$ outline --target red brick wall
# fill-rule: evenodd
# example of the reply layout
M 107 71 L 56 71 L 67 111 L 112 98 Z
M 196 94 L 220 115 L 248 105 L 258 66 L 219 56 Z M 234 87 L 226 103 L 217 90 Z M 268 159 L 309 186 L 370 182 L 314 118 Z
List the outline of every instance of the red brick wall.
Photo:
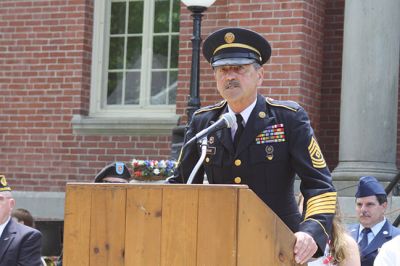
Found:
M 265 65 L 265 80 L 260 92 L 276 99 L 289 99 L 297 101 L 308 111 L 314 126 L 318 131 L 320 98 L 322 59 L 322 52 L 323 30 L 325 1 L 316 0 L 302 1 L 259 1 L 255 3 L 247 3 L 250 1 L 238 1 L 222 0 L 217 2 L 204 13 L 202 28 L 203 39 L 211 32 L 222 27 L 233 26 L 239 26 L 249 28 L 258 32 L 263 35 L 270 41 L 272 48 L 272 56 L 269 63 Z M 178 86 L 177 113 L 183 115 L 187 100 L 185 96 L 189 94 L 190 75 L 192 19 L 189 12 L 183 4 L 181 10 L 180 75 L 180 81 Z M 221 99 L 216 90 L 214 80 L 210 66 L 202 56 L 200 91 L 202 105 L 213 104 Z
M 338 162 L 339 150 L 339 129 L 340 107 L 342 52 L 343 41 L 344 11 L 344 0 L 337 0 L 335 1 L 327 1 L 325 13 L 324 41 L 323 46 L 324 53 L 323 60 L 322 88 L 321 89 L 322 94 L 321 107 L 321 120 L 319 132 L 319 140 L 326 160 L 331 170 L 335 168 Z
M 67 181 L 89 181 L 107 163 L 117 160 L 128 162 L 134 157 L 143 159 L 154 158 L 168 158 L 170 153 L 170 136 L 151 137 L 113 136 L 77 136 L 72 134 L 71 119 L 73 114 L 87 114 L 89 107 L 90 76 L 93 15 L 93 0 L 57 1 L 53 0 L 37 1 L 0 1 L 0 150 L 0 173 L 5 173 L 14 189 L 32 191 L 62 191 Z
M 18 1 L 0 1 L 0 173 L 5 173 L 15 190 L 40 191 L 63 191 L 67 181 L 89 181 L 106 163 L 117 160 L 128 162 L 134 157 L 144 159 L 169 158 L 171 136 L 148 137 L 144 136 L 77 136 L 72 134 L 71 119 L 74 114 L 88 115 L 89 105 L 93 8 L 94 0 L 68 0 Z M 247 0 L 219 0 L 205 12 L 202 24 L 202 37 L 224 26 L 241 26 L 250 28 L 261 33 L 271 42 L 273 53 L 271 60 L 265 67 L 266 77 L 260 92 L 277 99 L 291 99 L 299 102 L 309 113 L 326 158 L 331 169 L 337 165 L 340 104 L 341 57 L 342 44 L 344 0 L 327 1 L 319 0 L 285 1 L 281 0 L 255 1 L 251 3 Z M 189 92 L 190 76 L 192 19 L 188 10 L 182 5 L 177 106 L 177 113 L 184 116 Z M 202 105 L 212 104 L 220 100 L 210 67 L 201 56 L 201 75 L 200 92 Z

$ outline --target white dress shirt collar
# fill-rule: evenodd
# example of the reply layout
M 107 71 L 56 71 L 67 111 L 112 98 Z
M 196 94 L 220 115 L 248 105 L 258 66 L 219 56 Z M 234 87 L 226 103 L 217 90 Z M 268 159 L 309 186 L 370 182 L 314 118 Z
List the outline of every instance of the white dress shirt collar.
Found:
M 251 104 L 245 109 L 241 112 L 240 113 L 243 118 L 243 126 L 245 126 L 249 118 L 249 117 L 255 106 L 257 101 L 257 97 L 254 102 Z M 234 136 L 237 129 L 237 124 L 235 123 L 231 128 L 231 132 L 232 140 Z M 228 112 L 234 115 L 236 114 L 230 107 L 228 103 Z
M 243 120 L 244 126 L 245 126 L 248 120 L 250 115 L 256 104 L 257 100 L 257 97 L 254 102 L 251 104 L 245 109 L 241 112 L 240 113 L 243 118 Z M 236 114 L 230 107 L 228 103 L 228 109 L 229 113 L 236 115 L 234 114 Z
M 4 230 L 9 221 L 10 221 L 11 217 L 12 216 L 10 216 L 5 223 L 1 224 L 0 227 L 0 237 L 1 237 Z
M 370 243 L 375 236 L 380 232 L 384 225 L 386 221 L 386 218 L 383 219 L 383 220 L 375 225 L 371 228 L 370 227 L 371 231 L 368 235 L 368 243 Z M 364 228 L 360 223 L 359 232 L 358 238 L 360 242 L 360 240 L 362 236 L 362 231 Z

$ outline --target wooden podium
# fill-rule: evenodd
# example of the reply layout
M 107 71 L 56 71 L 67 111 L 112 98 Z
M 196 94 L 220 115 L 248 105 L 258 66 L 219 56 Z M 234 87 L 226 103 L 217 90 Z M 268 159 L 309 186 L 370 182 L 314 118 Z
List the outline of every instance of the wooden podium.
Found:
M 193 265 L 216 266 L 253 266 L 298 265 L 294 262 L 293 249 L 295 239 L 291 231 L 247 186 L 227 185 L 205 185 L 111 184 L 76 183 L 67 185 L 65 208 L 63 266 L 105 265 L 116 266 L 154 266 L 189 266 Z

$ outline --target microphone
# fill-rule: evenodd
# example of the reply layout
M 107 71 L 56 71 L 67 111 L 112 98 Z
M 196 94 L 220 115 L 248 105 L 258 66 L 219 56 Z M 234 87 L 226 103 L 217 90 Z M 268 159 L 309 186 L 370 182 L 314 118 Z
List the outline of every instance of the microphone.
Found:
M 225 127 L 230 128 L 236 123 L 236 118 L 234 114 L 228 113 L 226 113 L 221 116 L 222 117 L 210 126 L 204 129 L 199 132 L 184 145 L 185 146 L 189 145 L 191 143 L 208 135 Z

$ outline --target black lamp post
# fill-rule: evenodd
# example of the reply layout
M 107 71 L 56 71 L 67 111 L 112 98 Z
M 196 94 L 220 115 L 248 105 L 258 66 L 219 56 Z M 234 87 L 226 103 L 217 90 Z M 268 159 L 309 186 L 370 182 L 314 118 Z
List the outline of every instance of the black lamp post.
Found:
M 200 70 L 200 47 L 202 39 L 201 38 L 201 19 L 205 10 L 215 2 L 215 0 L 182 0 L 182 1 L 192 13 L 193 21 L 193 36 L 191 40 L 192 42 L 192 62 L 191 66 L 190 89 L 190 98 L 188 103 L 187 112 L 188 122 L 190 122 L 193 114 L 196 110 L 200 108 L 199 86 Z
M 213 4 L 217 0 L 181 0 L 187 7 L 192 13 L 193 21 L 192 52 L 191 76 L 190 79 L 190 98 L 188 102 L 187 112 L 188 123 L 190 122 L 194 112 L 200 108 L 199 86 L 200 68 L 200 56 L 201 34 L 201 22 L 202 14 L 207 8 Z M 180 125 L 172 129 L 171 158 L 177 160 L 181 149 L 183 144 L 184 139 L 185 125 Z

